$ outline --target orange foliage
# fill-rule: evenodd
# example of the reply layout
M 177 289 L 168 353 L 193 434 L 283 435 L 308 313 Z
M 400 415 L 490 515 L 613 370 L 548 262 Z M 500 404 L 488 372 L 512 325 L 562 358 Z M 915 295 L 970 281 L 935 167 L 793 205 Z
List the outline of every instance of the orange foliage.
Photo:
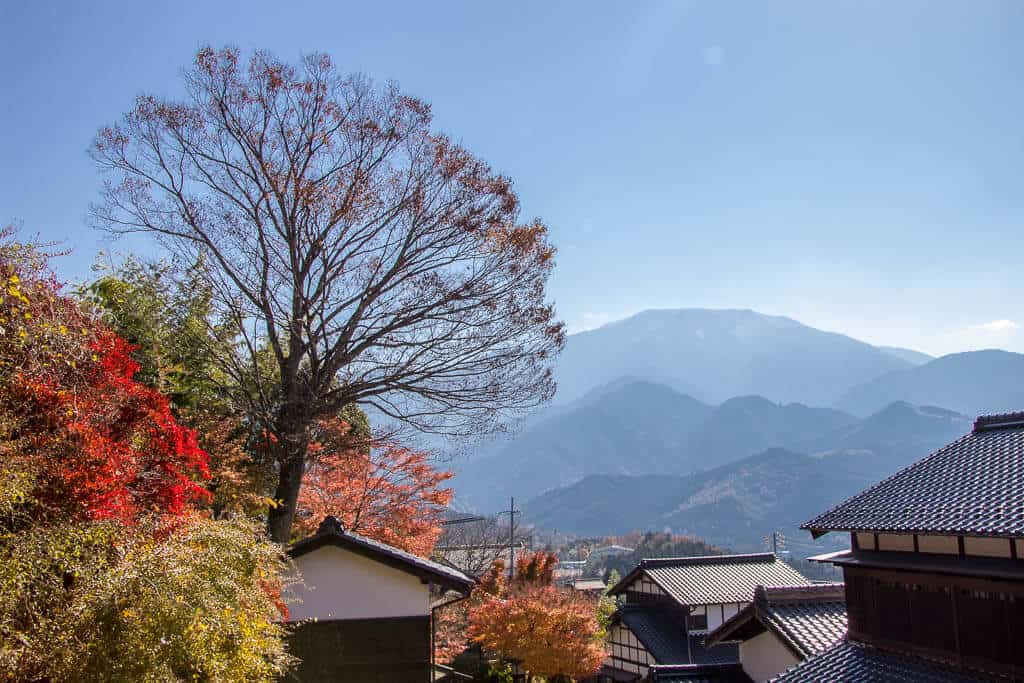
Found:
M 313 533 L 324 516 L 333 515 L 343 523 L 346 529 L 424 557 L 431 553 L 441 533 L 442 512 L 452 498 L 452 490 L 441 486 L 454 475 L 450 472 L 438 470 L 431 464 L 427 453 L 411 450 L 388 440 L 352 436 L 349 425 L 339 419 L 319 423 L 320 439 L 308 449 L 314 456 L 305 473 L 299 499 L 297 525 L 303 533 Z
M 575 679 L 584 678 L 597 672 L 606 656 L 606 650 L 601 640 L 595 600 L 573 590 L 561 590 L 553 585 L 553 571 L 557 560 L 553 555 L 539 552 L 517 558 L 515 577 L 510 581 L 506 578 L 504 563 L 498 560 L 483 578 L 470 600 L 468 611 L 468 634 L 470 639 L 507 660 L 516 661 L 530 674 L 550 678 L 561 676 Z

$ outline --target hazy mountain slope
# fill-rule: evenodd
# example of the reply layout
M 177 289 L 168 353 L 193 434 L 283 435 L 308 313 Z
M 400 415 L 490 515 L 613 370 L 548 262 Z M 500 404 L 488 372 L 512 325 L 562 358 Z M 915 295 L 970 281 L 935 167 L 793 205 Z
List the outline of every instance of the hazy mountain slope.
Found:
M 821 408 L 813 408 L 800 404 L 779 405 L 759 396 L 747 396 L 730 399 L 718 407 L 687 438 L 687 454 L 693 470 L 706 469 L 774 447 L 786 446 L 813 438 L 856 422 L 856 418 L 840 411 Z M 683 474 L 688 470 L 679 469 L 676 473 Z
M 871 453 L 882 456 L 899 467 L 909 463 L 970 431 L 972 427 L 972 419 L 957 412 L 931 406 L 915 406 L 903 401 L 898 401 L 864 419 L 815 438 L 793 444 L 794 449 L 807 453 L 821 455 L 840 453 Z
M 682 451 L 686 435 L 712 412 L 711 407 L 662 385 L 630 380 L 600 388 L 571 405 L 555 410 L 551 416 L 528 427 L 511 441 L 491 445 L 488 455 L 464 463 L 454 483 L 461 499 L 482 510 L 492 510 L 506 503 L 509 496 L 514 495 L 524 499 L 545 490 L 570 483 L 590 474 L 602 473 L 640 474 L 671 471 L 674 466 L 669 457 Z
M 921 365 L 935 359 L 935 357 L 919 351 L 899 347 L 885 346 L 878 346 L 879 349 L 913 365 Z
M 895 401 L 905 401 L 916 404 L 939 405 L 970 416 L 982 413 L 1003 412 L 1024 409 L 1024 354 L 995 350 L 986 350 L 947 355 L 914 368 L 889 373 L 855 387 L 846 392 L 836 404 L 839 408 L 858 415 L 869 414 Z
M 970 418 L 943 410 L 895 404 L 864 420 L 835 430 L 828 435 L 804 442 L 816 456 L 775 448 L 710 470 L 686 476 L 630 477 L 588 477 L 570 486 L 545 493 L 525 504 L 527 520 L 541 526 L 578 534 L 623 533 L 635 530 L 666 530 L 694 534 L 714 544 L 738 550 L 754 550 L 772 529 L 782 529 L 790 538 L 792 547 L 822 547 L 797 528 L 800 523 L 926 455 L 971 429 Z
M 674 533 L 693 534 L 711 543 L 736 550 L 749 550 L 760 546 L 761 539 L 774 528 L 790 531 L 817 512 L 861 489 L 865 481 L 841 468 L 824 466 L 821 459 L 781 449 L 773 449 L 709 471 L 683 477 L 612 477 L 596 476 L 586 478 L 568 487 L 548 492 L 524 504 L 525 518 L 540 527 L 584 535 L 625 533 L 636 530 L 670 530 Z
M 663 386 L 634 379 L 603 386 L 568 406 L 555 408 L 549 418 L 526 427 L 521 434 L 478 458 L 464 464 L 454 484 L 461 501 L 483 510 L 493 510 L 507 503 L 509 495 L 524 499 L 593 474 L 689 474 L 739 459 L 765 449 L 811 439 L 853 423 L 856 418 L 833 409 L 812 408 L 799 404 L 779 405 L 758 396 L 738 397 L 713 408 Z
M 559 383 L 558 403 L 571 402 L 590 390 L 625 375 L 663 383 L 705 402 L 718 403 L 734 396 L 761 395 L 775 401 L 804 403 L 810 405 L 829 405 L 851 387 L 892 371 L 909 368 L 913 365 L 885 351 L 843 335 L 820 331 L 785 317 L 769 316 L 746 310 L 681 309 L 677 310 L 650 310 L 600 328 L 570 336 L 555 370 Z

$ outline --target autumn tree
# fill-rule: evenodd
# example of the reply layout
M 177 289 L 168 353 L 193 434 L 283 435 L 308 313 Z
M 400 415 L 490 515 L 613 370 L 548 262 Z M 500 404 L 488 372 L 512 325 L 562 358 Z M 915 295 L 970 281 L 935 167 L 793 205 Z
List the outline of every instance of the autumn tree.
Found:
M 201 483 L 208 475 L 207 456 L 198 446 L 196 433 L 175 421 L 168 398 L 133 379 L 140 366 L 131 358 L 132 346 L 60 292 L 60 285 L 44 269 L 44 262 L 18 258 L 20 246 L 11 242 L 14 236 L 8 229 L 0 238 L 8 241 L 0 250 L 0 276 L 5 284 L 0 307 L 0 424 L 4 437 L 0 444 L 4 465 L 19 476 L 21 496 L 32 504 L 34 521 L 54 516 L 131 521 L 142 511 L 175 514 L 209 495 Z
M 107 177 L 102 202 L 92 210 L 98 226 L 116 232 L 141 231 L 152 235 L 181 263 L 208 262 L 204 275 L 219 319 L 233 323 L 236 343 L 221 368 L 248 390 L 244 398 L 275 439 L 273 453 L 279 475 L 267 530 L 276 541 L 288 540 L 314 426 L 353 402 L 371 406 L 376 414 L 422 430 L 451 435 L 479 434 L 500 428 L 509 418 L 548 400 L 554 391 L 550 362 L 564 344 L 564 332 L 545 296 L 554 253 L 542 221 L 520 221 L 519 202 L 508 179 L 431 127 L 430 106 L 389 86 L 378 88 L 362 77 L 343 77 L 325 55 L 310 55 L 294 66 L 259 51 L 244 65 L 237 50 L 203 48 L 185 77 L 187 96 L 182 102 L 142 95 L 120 123 L 101 129 L 90 152 Z M 265 348 L 275 368 L 266 377 L 254 371 Z
M 283 673 L 287 659 L 282 642 L 280 576 L 285 564 L 279 547 L 260 538 L 251 524 L 241 520 L 216 522 L 195 510 L 207 500 L 208 460 L 193 431 L 176 421 L 167 397 L 134 379 L 139 369 L 129 344 L 63 292 L 38 249 L 18 242 L 12 229 L 0 231 L 0 513 L 0 671 L 9 680 L 207 680 L 211 681 L 274 680 Z
M 506 660 L 515 661 L 532 676 L 541 676 L 547 679 L 580 679 L 596 674 L 606 656 L 602 627 L 599 622 L 597 601 L 579 592 L 553 586 L 553 573 L 557 560 L 554 555 L 540 552 L 518 557 L 513 579 L 507 579 L 504 563 L 497 561 L 474 591 L 468 610 L 468 635 L 471 640 Z
M 442 514 L 452 497 L 452 491 L 442 485 L 453 476 L 451 472 L 438 470 L 431 462 L 428 453 L 404 447 L 391 439 L 354 434 L 350 424 L 339 418 L 319 422 L 312 432 L 316 439 L 309 447 L 310 455 L 298 504 L 299 510 L 298 527 L 307 533 L 313 533 L 325 515 L 332 515 L 341 520 L 346 529 L 425 557 L 432 551 L 441 533 Z
M 260 426 L 248 415 L 246 403 L 237 401 L 241 391 L 233 385 L 232 377 L 221 371 L 218 359 L 229 354 L 233 336 L 229 326 L 211 324 L 212 308 L 210 290 L 196 274 L 204 267 L 200 262 L 179 273 L 165 262 L 143 262 L 131 257 L 116 265 L 96 265 L 101 275 L 76 291 L 78 298 L 97 311 L 104 323 L 132 345 L 131 357 L 140 365 L 135 379 L 168 396 L 176 418 L 196 431 L 201 448 L 209 455 L 210 478 L 206 485 L 212 494 L 210 505 L 215 516 L 237 511 L 263 515 L 268 497 L 273 494 L 273 463 L 258 446 Z

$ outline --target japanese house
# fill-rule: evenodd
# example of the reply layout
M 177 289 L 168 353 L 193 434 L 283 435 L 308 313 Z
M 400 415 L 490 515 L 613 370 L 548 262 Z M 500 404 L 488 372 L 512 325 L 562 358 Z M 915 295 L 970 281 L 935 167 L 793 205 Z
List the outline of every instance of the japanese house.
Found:
M 743 672 L 756 683 L 769 680 L 807 659 L 827 649 L 846 635 L 847 621 L 843 584 L 817 584 L 809 586 L 759 586 L 755 589 L 753 601 L 709 634 L 705 640 L 705 646 L 712 647 L 719 643 L 739 641 L 739 659 Z
M 289 621 L 296 624 L 289 640 L 289 651 L 302 661 L 288 680 L 311 681 L 335 680 L 356 683 L 364 681 L 431 681 L 432 608 L 467 595 L 474 582 L 462 572 L 345 530 L 335 517 L 326 517 L 316 534 L 296 543 L 289 550 L 303 581 L 288 596 Z
M 850 549 L 811 559 L 837 564 L 844 572 L 849 636 L 782 675 L 778 680 L 788 683 L 807 681 L 960 681 L 997 678 L 1024 679 L 1024 412 L 978 417 L 972 432 L 803 525 L 816 537 L 832 532 L 850 533 Z
M 735 643 L 708 648 L 703 645 L 704 636 L 748 605 L 758 585 L 807 585 L 811 582 L 771 553 L 760 554 L 644 559 L 608 593 L 620 597 L 622 601 L 613 618 L 610 633 L 611 651 L 603 670 L 605 675 L 616 680 L 639 680 L 649 675 L 652 665 L 726 664 L 739 662 L 738 647 Z

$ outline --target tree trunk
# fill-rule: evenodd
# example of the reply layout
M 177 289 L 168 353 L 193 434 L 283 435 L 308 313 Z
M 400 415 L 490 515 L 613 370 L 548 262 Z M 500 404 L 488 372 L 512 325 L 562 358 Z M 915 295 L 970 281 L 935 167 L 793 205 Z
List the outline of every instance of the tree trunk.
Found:
M 286 459 L 281 462 L 278 482 L 274 497 L 278 504 L 269 508 L 267 522 L 267 534 L 274 541 L 280 543 L 287 543 L 290 539 L 290 532 L 294 518 L 303 475 L 305 454 L 303 448 L 303 453 L 299 454 L 293 453 Z

